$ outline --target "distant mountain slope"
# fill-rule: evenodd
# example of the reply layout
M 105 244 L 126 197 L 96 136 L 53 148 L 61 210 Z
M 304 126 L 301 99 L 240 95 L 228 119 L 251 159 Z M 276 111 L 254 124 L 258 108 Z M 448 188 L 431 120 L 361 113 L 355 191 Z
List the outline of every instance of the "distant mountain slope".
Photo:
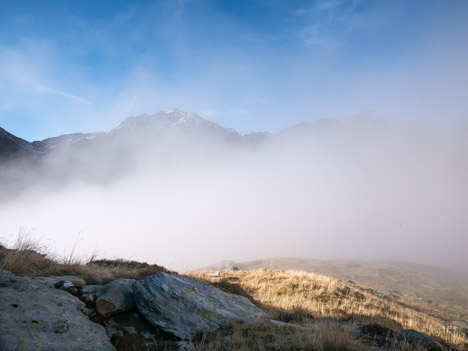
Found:
M 2 128 L 0 128 L 0 159 L 6 159 L 16 157 L 29 156 L 35 154 L 35 151 L 31 143 L 25 140 L 15 136 Z
M 0 158 L 9 157 L 19 157 L 29 154 L 45 154 L 66 148 L 85 147 L 89 145 L 95 147 L 104 142 L 116 143 L 124 138 L 133 137 L 138 140 L 153 143 L 158 142 L 162 138 L 175 135 L 185 137 L 199 138 L 201 141 L 207 138 L 216 139 L 223 142 L 238 144 L 238 143 L 257 144 L 265 139 L 270 133 L 258 133 L 242 134 L 233 129 L 224 127 L 216 123 L 208 121 L 196 114 L 178 109 L 167 110 L 154 114 L 144 114 L 129 117 L 115 128 L 107 132 L 81 133 L 66 134 L 37 141 L 31 143 L 15 136 L 0 128 Z
M 204 119 L 197 114 L 176 109 L 168 111 L 129 117 L 115 128 L 104 132 L 66 134 L 38 141 L 28 142 L 0 128 L 0 163 L 8 162 L 8 166 L 3 166 L 0 170 L 0 191 L 3 195 L 0 201 L 5 201 L 10 196 L 15 196 L 34 185 L 41 183 L 44 189 L 68 184 L 70 180 L 89 181 L 93 183 L 108 183 L 133 170 L 142 165 L 150 165 L 156 169 L 163 164 L 182 164 L 202 162 L 208 159 L 224 160 L 228 149 L 250 148 L 259 146 L 270 134 L 266 133 L 243 134 L 235 130 Z
M 123 131 L 128 132 L 138 132 L 143 130 L 153 132 L 166 132 L 170 130 L 175 131 L 201 135 L 202 134 L 214 136 L 219 136 L 236 140 L 242 139 L 243 135 L 233 129 L 223 127 L 216 123 L 208 121 L 196 114 L 178 109 L 171 110 L 151 115 L 147 114 L 143 114 L 135 117 L 129 117 L 125 120 L 116 128 L 110 132 L 115 134 Z
M 45 153 L 61 147 L 65 145 L 69 145 L 87 141 L 106 134 L 101 132 L 95 133 L 81 133 L 65 134 L 57 137 L 53 137 L 45 139 L 41 141 L 35 141 L 31 143 L 34 149 L 39 152 Z
M 244 270 L 268 269 L 281 270 L 297 270 L 322 274 L 337 278 L 381 291 L 385 295 L 404 296 L 418 300 L 427 304 L 428 308 L 445 309 L 447 316 L 457 320 L 463 320 L 468 321 L 468 277 L 442 268 L 400 262 L 382 261 L 367 261 L 339 260 L 327 261 L 311 259 L 282 257 L 243 262 L 225 261 L 210 266 L 201 268 L 195 271 L 214 271 L 234 267 Z

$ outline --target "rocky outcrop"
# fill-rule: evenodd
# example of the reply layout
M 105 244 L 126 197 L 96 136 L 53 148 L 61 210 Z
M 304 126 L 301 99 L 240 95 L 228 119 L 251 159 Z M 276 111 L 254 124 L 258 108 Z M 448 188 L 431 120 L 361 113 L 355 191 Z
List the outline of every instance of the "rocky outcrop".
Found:
M 0 350 L 4 351 L 35 350 L 61 351 L 65 350 L 76 351 L 88 350 L 93 351 L 111 351 L 115 350 L 105 333 L 104 327 L 89 320 L 81 311 L 86 306 L 83 302 L 67 292 L 54 286 L 57 280 L 53 278 L 35 279 L 15 275 L 8 271 L 0 270 Z
M 232 320 L 242 320 L 250 323 L 255 317 L 264 316 L 263 312 L 252 304 L 246 297 L 225 293 L 209 284 L 190 277 L 160 273 L 135 282 L 133 286 L 135 303 L 140 314 L 144 316 L 151 324 L 184 340 L 191 340 L 198 332 L 211 331 L 217 329 Z
M 132 309 L 135 305 L 133 294 L 132 286 L 135 280 L 129 279 L 117 279 L 106 285 L 102 293 L 97 297 L 96 304 L 96 308 L 99 314 L 106 317 L 114 314 Z

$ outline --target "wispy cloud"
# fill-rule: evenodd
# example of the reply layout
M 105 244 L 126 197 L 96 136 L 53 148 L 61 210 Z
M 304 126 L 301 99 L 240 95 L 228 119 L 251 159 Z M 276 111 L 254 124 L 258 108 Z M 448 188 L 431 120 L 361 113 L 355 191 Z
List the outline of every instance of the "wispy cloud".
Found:
M 36 89 L 42 92 L 48 93 L 64 97 L 83 104 L 88 105 L 93 105 L 93 103 L 81 97 L 61 90 L 55 89 L 50 88 L 42 85 L 38 85 L 37 87 L 36 85 Z
M 324 43 L 324 36 L 321 29 L 320 24 L 317 20 L 314 24 L 306 26 L 302 31 L 301 33 L 301 37 L 304 42 L 308 44 L 317 45 Z
M 336 34 L 347 29 L 356 9 L 357 1 L 329 0 L 316 1 L 308 7 L 298 8 L 293 13 L 297 16 L 306 20 L 306 22 L 299 34 L 304 43 L 311 45 L 317 45 L 332 44 L 340 41 Z

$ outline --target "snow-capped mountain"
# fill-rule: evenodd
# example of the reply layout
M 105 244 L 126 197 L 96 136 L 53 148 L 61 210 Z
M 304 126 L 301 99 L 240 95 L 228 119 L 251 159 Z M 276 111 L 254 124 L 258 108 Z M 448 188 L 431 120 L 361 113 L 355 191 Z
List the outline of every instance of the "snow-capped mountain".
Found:
M 241 142 L 245 136 L 233 129 L 225 128 L 218 124 L 207 120 L 194 113 L 185 111 L 178 109 L 172 109 L 167 111 L 154 114 L 144 114 L 134 117 L 129 117 L 125 120 L 116 128 L 110 131 L 110 134 L 116 135 L 138 133 L 143 133 L 149 136 L 158 136 L 176 133 L 180 135 L 189 136 L 217 138 L 230 142 Z
M 39 157 L 59 151 L 66 151 L 71 152 L 80 148 L 98 148 L 106 144 L 109 150 L 109 144 L 118 144 L 127 139 L 132 138 L 140 144 L 144 142 L 154 144 L 169 136 L 176 136 L 184 138 L 189 138 L 193 141 L 210 139 L 229 144 L 258 144 L 270 133 L 258 133 L 242 134 L 233 129 L 224 127 L 216 123 L 207 120 L 194 113 L 176 109 L 172 109 L 154 114 L 144 114 L 129 117 L 115 128 L 106 132 L 80 133 L 66 134 L 37 141 L 29 142 L 15 136 L 0 128 L 0 158 L 13 158 L 28 155 Z

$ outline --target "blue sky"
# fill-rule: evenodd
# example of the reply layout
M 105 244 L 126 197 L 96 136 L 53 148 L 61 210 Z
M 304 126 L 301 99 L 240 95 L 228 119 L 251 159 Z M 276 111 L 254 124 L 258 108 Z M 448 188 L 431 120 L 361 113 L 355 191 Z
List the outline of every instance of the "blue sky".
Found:
M 370 111 L 396 123 L 423 123 L 440 126 L 466 121 L 468 117 L 468 1 L 397 1 L 361 0 L 277 1 L 273 0 L 231 1 L 186 0 L 146 1 L 47 1 L 0 0 L 0 126 L 30 141 L 69 132 L 107 130 L 114 127 L 127 116 L 155 112 L 176 107 L 196 112 L 208 119 L 244 132 L 264 130 L 275 131 L 295 123 L 327 117 L 345 117 Z

